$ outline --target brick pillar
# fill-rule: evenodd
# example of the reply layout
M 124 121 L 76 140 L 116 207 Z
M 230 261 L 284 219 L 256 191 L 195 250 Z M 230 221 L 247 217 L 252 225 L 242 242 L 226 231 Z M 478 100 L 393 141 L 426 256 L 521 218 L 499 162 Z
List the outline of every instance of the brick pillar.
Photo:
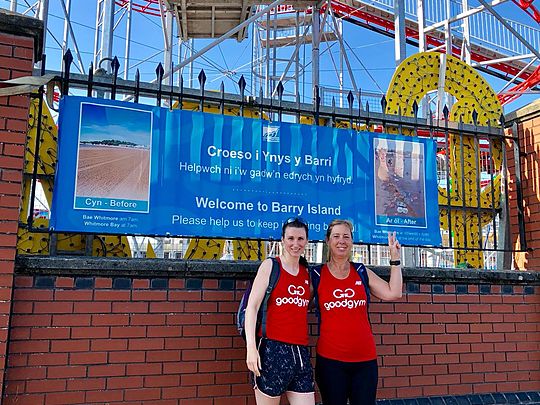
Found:
M 540 136 L 540 99 L 518 110 L 508 114 L 506 118 L 508 127 L 507 133 L 518 137 L 521 155 L 519 168 L 521 176 L 523 210 L 525 226 L 525 238 L 529 252 L 519 252 L 514 255 L 514 265 L 516 269 L 540 270 Z M 507 148 L 509 168 L 509 185 L 510 223 L 512 248 L 518 248 L 520 244 L 519 237 L 516 182 L 515 170 L 518 170 L 518 165 L 515 165 L 513 148 Z
M 21 197 L 24 158 L 30 99 L 28 95 L 0 96 L 0 388 L 0 399 L 3 392 L 11 309 L 14 265 L 16 252 L 18 221 Z M 32 75 L 34 61 L 38 60 L 41 53 L 43 29 L 43 25 L 41 21 L 0 10 L 0 81 Z

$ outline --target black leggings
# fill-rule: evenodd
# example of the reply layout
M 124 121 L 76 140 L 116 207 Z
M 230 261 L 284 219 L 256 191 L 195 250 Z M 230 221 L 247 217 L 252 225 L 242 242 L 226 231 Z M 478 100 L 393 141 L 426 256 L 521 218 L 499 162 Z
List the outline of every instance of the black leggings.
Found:
M 376 397 L 378 378 L 378 372 L 377 359 L 364 362 L 344 362 L 325 358 L 317 355 L 315 371 L 316 380 L 319 388 L 324 405 L 347 405 L 347 400 L 349 400 L 349 405 L 374 405 L 376 402 Z

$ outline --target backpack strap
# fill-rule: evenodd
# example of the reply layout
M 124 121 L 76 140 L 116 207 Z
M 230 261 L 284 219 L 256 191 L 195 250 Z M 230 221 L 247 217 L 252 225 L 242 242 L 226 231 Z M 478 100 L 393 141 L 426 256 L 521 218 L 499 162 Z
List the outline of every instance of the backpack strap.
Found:
M 363 263 L 352 263 L 357 272 L 360 277 L 366 293 L 367 306 L 369 310 L 370 299 L 370 295 L 369 278 L 366 267 L 365 267 Z
M 264 297 L 260 307 L 259 312 L 261 315 L 261 327 L 262 337 L 266 339 L 267 313 L 267 307 L 268 301 L 273 290 L 277 284 L 279 278 L 280 272 L 280 265 L 279 261 L 275 258 L 271 258 L 272 262 L 272 267 L 268 285 L 266 289 Z

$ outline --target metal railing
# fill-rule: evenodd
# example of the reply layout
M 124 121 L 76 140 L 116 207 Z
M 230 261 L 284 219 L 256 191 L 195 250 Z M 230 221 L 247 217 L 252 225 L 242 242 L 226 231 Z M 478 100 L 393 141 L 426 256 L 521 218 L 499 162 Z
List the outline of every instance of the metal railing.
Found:
M 220 114 L 248 115 L 275 121 L 316 122 L 320 124 L 353 128 L 365 128 L 369 130 L 422 136 L 445 141 L 438 149 L 449 157 L 449 136 L 466 137 L 472 137 L 477 145 L 482 144 L 484 149 L 491 152 L 497 145 L 511 145 L 502 151 L 502 169 L 507 170 L 507 154 L 512 153 L 516 162 L 515 167 L 519 170 L 519 146 L 517 138 L 504 135 L 504 117 L 501 117 L 501 127 L 472 125 L 461 122 L 449 122 L 449 109 L 443 108 L 444 116 L 434 121 L 432 113 L 428 119 L 411 116 L 385 114 L 386 100 L 384 95 L 373 106 L 370 98 L 360 107 L 354 94 L 348 92 L 345 107 L 329 106 L 322 104 L 320 89 L 315 87 L 312 103 L 289 102 L 283 100 L 283 86 L 278 82 L 274 98 L 263 98 L 261 89 L 260 97 L 247 97 L 245 93 L 246 83 L 243 77 L 238 82 L 238 93 L 225 93 L 223 83 L 219 92 L 205 90 L 206 78 L 204 71 L 199 72 L 199 89 L 184 88 L 182 78 L 178 78 L 180 86 L 167 86 L 163 84 L 163 69 L 161 64 L 156 68 L 156 83 L 141 83 L 137 74 L 134 82 L 118 79 L 118 60 L 113 61 L 113 74 L 95 77 L 91 65 L 88 76 L 69 73 L 73 58 L 68 50 L 64 58 L 65 70 L 54 79 L 63 95 L 74 94 L 94 97 L 98 94 L 111 99 L 124 99 L 133 102 L 189 109 Z M 500 232 L 509 233 L 509 228 L 500 229 L 501 224 L 507 223 L 508 219 L 500 216 L 508 212 L 508 201 L 501 203 L 495 192 L 487 193 L 487 203 L 472 205 L 464 199 L 461 204 L 449 199 L 438 207 L 442 221 L 446 219 L 451 224 L 451 215 L 489 216 L 490 220 L 478 229 L 478 244 L 466 243 L 457 247 L 452 236 L 454 231 L 442 230 L 443 247 L 437 248 L 410 245 L 412 261 L 409 265 L 424 266 L 448 264 L 448 253 L 454 250 L 465 251 L 482 251 L 487 261 L 496 252 L 509 252 L 526 249 L 524 222 L 519 197 L 522 188 L 517 175 L 516 185 L 518 193 L 518 222 L 521 244 L 520 248 L 511 248 L 501 243 Z M 38 94 L 39 108 L 34 117 L 32 130 L 36 131 L 34 144 L 30 144 L 31 156 L 37 157 L 32 170 L 27 170 L 24 177 L 32 183 L 30 202 L 32 208 L 35 197 L 37 181 L 53 184 L 55 161 L 47 164 L 42 157 L 56 152 L 40 149 L 43 130 L 40 125 L 41 109 L 44 102 L 43 87 Z M 67 237 L 49 231 L 46 226 L 35 226 L 34 217 L 31 213 L 26 221 L 21 221 L 22 237 L 31 238 L 38 234 L 48 234 L 49 238 L 42 237 L 43 250 L 22 252 L 40 254 L 45 252 L 58 253 L 55 245 L 59 239 Z M 463 179 L 451 179 L 449 164 L 443 164 L 438 167 L 441 172 L 439 177 L 446 180 L 444 186 L 439 188 L 439 195 L 451 195 L 452 181 L 456 184 Z M 494 188 L 498 184 L 506 186 L 505 181 L 497 183 L 495 171 L 491 171 L 482 184 L 478 175 L 476 190 L 480 193 L 486 186 Z M 364 251 L 369 263 L 374 263 L 374 251 L 380 256 L 383 252 L 367 245 Z M 87 245 L 95 238 L 102 243 L 100 254 L 106 255 L 108 247 L 99 237 L 85 235 Z M 264 243 L 258 243 L 255 259 L 264 256 L 260 250 L 266 248 Z M 312 257 L 322 257 L 314 246 Z M 477 172 L 486 164 L 477 161 Z M 91 254 L 93 249 L 88 247 L 82 253 Z M 462 160 L 456 164 L 464 164 L 463 154 L 456 158 Z M 187 256 L 192 257 L 193 248 L 188 248 Z M 492 158 L 488 158 L 489 166 L 493 168 Z M 472 232 L 466 225 L 464 231 Z
M 469 17 L 471 44 L 483 45 L 489 49 L 511 56 L 529 54 L 530 50 L 510 32 L 490 12 L 482 11 Z M 463 12 L 462 2 L 455 0 L 450 0 L 450 15 L 446 14 L 446 0 L 426 0 L 424 5 L 426 24 L 431 25 L 455 16 Z M 540 29 L 515 21 L 505 19 L 510 25 L 536 49 L 540 49 Z M 354 3 L 369 5 L 391 13 L 394 13 L 394 0 L 355 0 Z M 405 17 L 414 21 L 418 21 L 417 6 L 417 0 L 405 0 Z M 463 34 L 462 24 L 455 23 L 452 28 L 454 33 Z

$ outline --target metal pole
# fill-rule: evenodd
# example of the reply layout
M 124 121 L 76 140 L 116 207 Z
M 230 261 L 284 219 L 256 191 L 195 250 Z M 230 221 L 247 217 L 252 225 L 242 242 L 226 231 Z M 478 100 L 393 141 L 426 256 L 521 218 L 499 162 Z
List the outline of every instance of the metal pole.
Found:
M 10 9 L 10 11 L 15 12 L 17 12 L 17 0 L 11 0 Z
M 406 47 L 405 24 L 405 5 L 404 0 L 394 0 L 394 4 L 395 44 L 395 62 L 397 67 L 406 57 Z
M 166 84 L 172 86 L 173 82 L 173 74 L 171 73 L 173 69 L 173 63 L 172 61 L 173 57 L 172 53 L 173 43 L 173 16 L 172 12 L 167 12 L 164 20 L 165 24 L 165 30 L 164 65 L 165 72 L 167 79 Z
M 42 49 L 45 50 L 46 48 L 46 42 L 48 26 L 48 16 L 49 4 L 49 0 L 40 0 L 39 4 L 39 8 L 38 17 L 43 23 L 44 28 L 43 35 L 43 40 Z M 62 53 L 61 57 L 65 56 Z
M 418 48 L 419 52 L 425 52 L 426 50 L 425 20 L 424 0 L 417 0 L 418 27 L 419 37 L 419 44 Z M 422 115 L 424 118 L 428 118 L 429 110 L 429 96 L 426 94 L 422 99 L 421 103 L 422 109 Z
M 114 10 L 115 4 L 113 0 L 104 0 L 103 4 L 103 19 L 101 27 L 102 28 L 101 37 L 100 55 L 102 60 L 105 58 L 112 58 L 113 35 L 114 17 Z M 108 63 L 106 69 L 107 73 L 111 73 L 111 65 Z
M 132 20 L 132 2 L 133 1 L 129 0 L 127 5 L 126 28 L 126 33 L 124 65 L 124 79 L 127 80 L 129 76 L 130 49 L 131 36 Z
M 71 0 L 66 0 L 65 5 L 65 17 L 63 33 L 62 52 L 63 56 L 66 52 L 68 48 L 69 32 L 69 23 L 71 8 Z M 63 70 L 63 59 L 62 61 L 62 72 Z
M 296 19 L 296 27 L 295 31 L 296 43 L 295 41 L 296 48 L 295 53 L 296 51 L 295 60 L 295 97 L 299 97 L 299 70 L 300 72 L 299 65 L 299 49 L 300 45 L 299 32 L 299 11 L 296 11 L 295 15 Z
M 470 28 L 469 19 L 467 16 L 463 21 L 463 34 L 462 53 L 461 57 L 464 62 L 469 65 L 471 64 L 470 40 Z M 469 8 L 468 0 L 462 0 L 462 6 L 463 12 L 467 12 Z
M 312 89 L 319 85 L 319 56 L 320 34 L 320 7 L 317 3 L 313 8 L 312 15 Z

